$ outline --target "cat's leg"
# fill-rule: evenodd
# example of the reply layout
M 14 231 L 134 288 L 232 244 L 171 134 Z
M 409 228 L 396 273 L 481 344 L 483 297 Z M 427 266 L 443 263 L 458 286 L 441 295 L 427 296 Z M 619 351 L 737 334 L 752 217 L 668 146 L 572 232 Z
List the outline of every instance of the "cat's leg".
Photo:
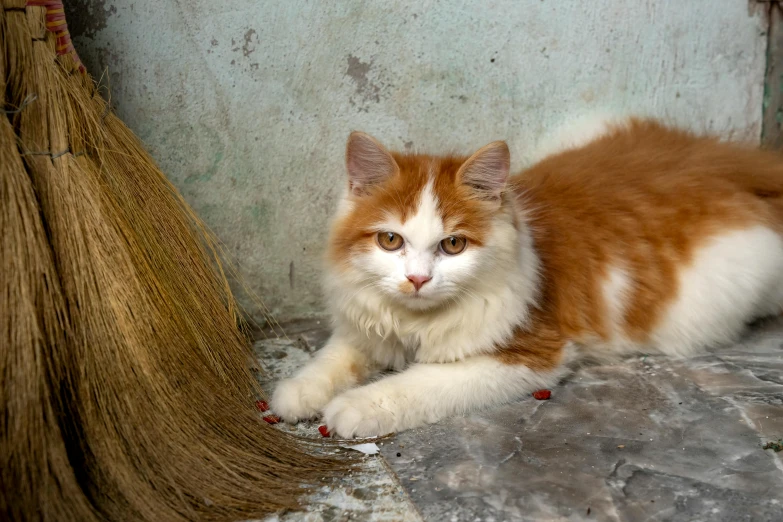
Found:
M 324 418 L 330 431 L 339 436 L 349 438 L 355 436 L 364 437 L 381 435 L 412 428 L 450 416 L 476 409 L 500 404 L 519 398 L 532 391 L 554 385 L 566 371 L 562 365 L 550 371 L 535 371 L 521 364 L 509 365 L 492 356 L 476 356 L 459 362 L 438 364 L 416 364 L 402 372 L 341 394 L 330 402 L 324 410 Z
M 317 352 L 313 359 L 294 376 L 279 383 L 272 397 L 271 406 L 275 413 L 287 422 L 293 423 L 314 417 L 336 394 L 362 383 L 372 372 L 378 369 L 365 352 L 354 344 L 345 336 L 335 333 L 323 348 Z

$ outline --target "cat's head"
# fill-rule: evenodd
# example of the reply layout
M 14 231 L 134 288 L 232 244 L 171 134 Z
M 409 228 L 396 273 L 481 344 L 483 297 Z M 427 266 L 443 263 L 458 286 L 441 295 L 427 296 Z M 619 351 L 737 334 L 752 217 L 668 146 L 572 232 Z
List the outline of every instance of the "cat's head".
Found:
M 353 132 L 348 139 L 346 154 L 348 187 L 331 231 L 328 256 L 331 277 L 339 277 L 341 285 L 348 285 L 358 292 L 374 292 L 408 308 L 422 310 L 433 308 L 475 292 L 486 280 L 497 276 L 498 262 L 516 252 L 515 219 L 505 189 L 509 171 L 509 150 L 504 142 L 492 142 L 469 157 L 436 156 L 391 153 L 366 133 Z

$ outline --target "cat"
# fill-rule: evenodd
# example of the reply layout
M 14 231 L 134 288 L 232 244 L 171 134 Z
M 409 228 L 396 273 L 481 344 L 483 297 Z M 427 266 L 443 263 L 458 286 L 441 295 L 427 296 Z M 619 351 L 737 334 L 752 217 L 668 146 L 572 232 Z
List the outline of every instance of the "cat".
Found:
M 451 416 L 519 399 L 537 389 L 553 387 L 565 376 L 571 363 L 585 358 L 610 359 L 637 352 L 688 356 L 735 340 L 751 320 L 780 313 L 783 302 L 783 165 L 779 155 L 672 128 L 652 119 L 628 118 L 595 125 L 593 134 L 578 139 L 510 178 L 510 153 L 505 141 L 492 142 L 468 157 L 392 153 L 367 134 L 352 132 L 346 145 L 347 189 L 334 219 L 327 245 L 325 288 L 334 326 L 332 337 L 307 366 L 277 386 L 270 405 L 287 423 L 322 415 L 329 430 L 338 437 L 370 437 L 413 428 Z M 385 369 L 394 373 L 376 378 Z

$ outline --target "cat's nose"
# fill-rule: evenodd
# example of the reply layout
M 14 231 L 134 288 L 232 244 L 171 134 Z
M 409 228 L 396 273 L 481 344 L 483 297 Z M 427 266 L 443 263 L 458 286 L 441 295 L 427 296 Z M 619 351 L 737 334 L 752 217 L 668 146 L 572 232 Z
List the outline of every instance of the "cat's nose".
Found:
M 422 286 L 426 283 L 431 280 L 431 276 L 417 275 L 407 275 L 408 280 L 412 282 L 416 290 L 420 290 Z

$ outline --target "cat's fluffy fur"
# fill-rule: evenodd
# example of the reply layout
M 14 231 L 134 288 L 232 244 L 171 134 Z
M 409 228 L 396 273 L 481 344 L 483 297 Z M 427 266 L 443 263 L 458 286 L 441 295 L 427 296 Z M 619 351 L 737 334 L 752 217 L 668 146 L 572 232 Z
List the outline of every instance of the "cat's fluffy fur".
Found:
M 333 223 L 327 258 L 326 291 L 334 321 L 334 333 L 326 346 L 294 377 L 279 384 L 272 400 L 272 408 L 289 423 L 323 413 L 328 428 L 340 437 L 371 436 L 411 428 L 455 414 L 516 399 L 537 389 L 556 385 L 569 361 L 583 355 L 609 357 L 641 350 L 683 356 L 735 339 L 750 319 L 780 312 L 783 301 L 783 161 L 776 155 L 678 131 L 649 120 L 628 119 L 618 122 L 598 122 L 589 136 L 568 136 L 567 145 L 510 180 L 508 149 L 502 141 L 490 144 L 468 158 L 391 154 L 366 134 L 352 133 L 347 148 L 348 189 Z M 469 246 L 459 255 L 448 255 L 438 248 L 440 240 L 453 236 L 466 238 Z M 381 248 L 376 235 L 390 231 L 404 239 L 404 247 L 392 252 Z M 418 291 L 407 277 L 431 277 Z M 370 379 L 386 368 L 397 372 L 376 380 Z

